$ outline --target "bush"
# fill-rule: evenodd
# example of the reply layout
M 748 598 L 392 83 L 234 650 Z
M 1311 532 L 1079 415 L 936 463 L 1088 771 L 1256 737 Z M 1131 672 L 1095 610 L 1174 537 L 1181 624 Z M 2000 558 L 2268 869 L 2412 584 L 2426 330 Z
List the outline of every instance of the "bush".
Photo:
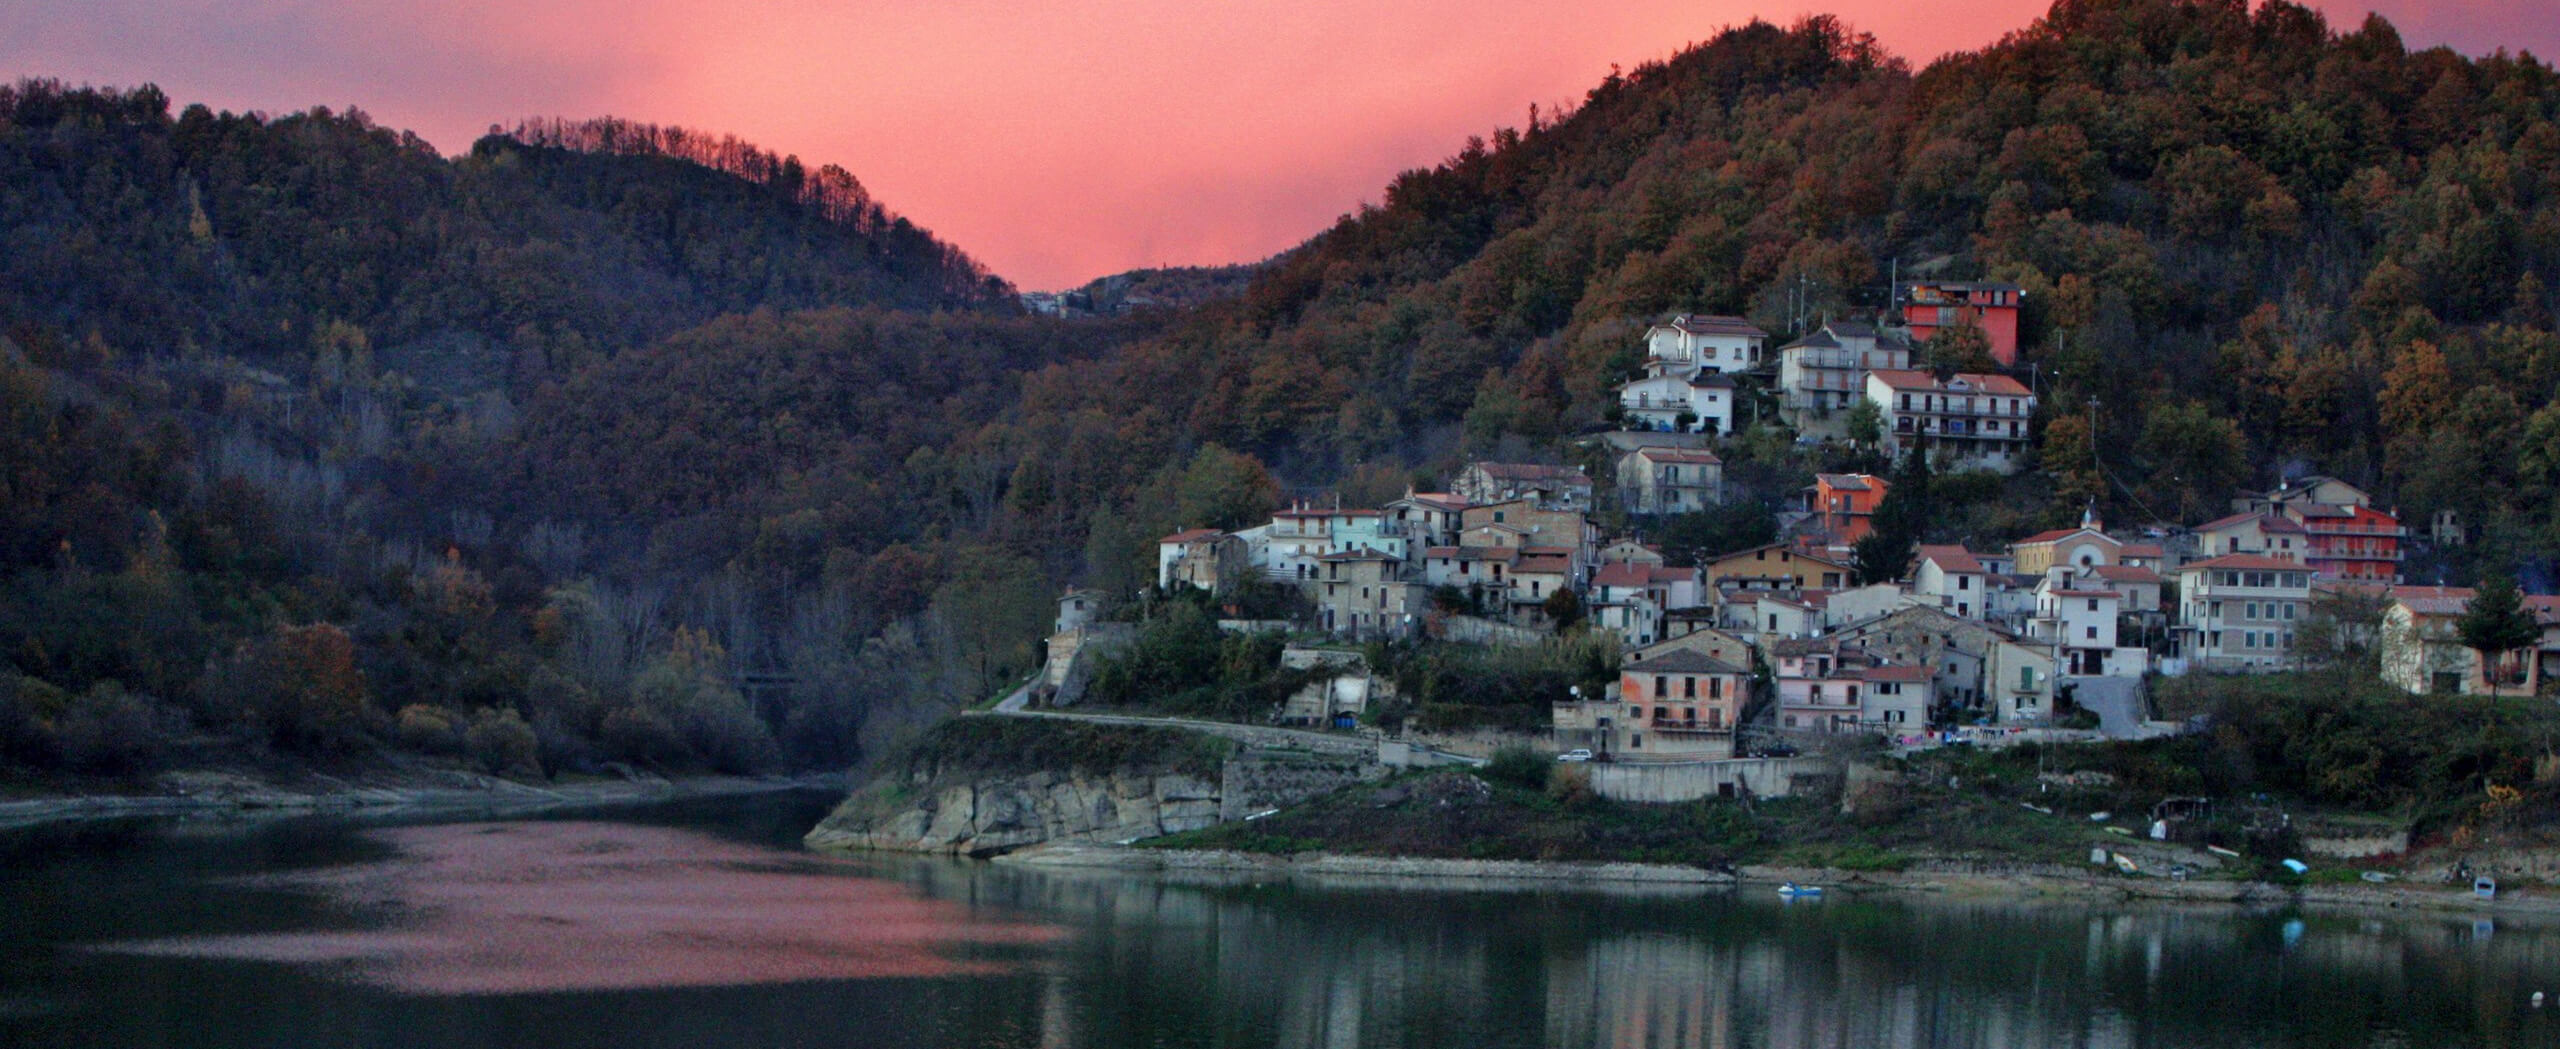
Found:
M 646 766 L 663 767 L 681 762 L 688 753 L 684 739 L 666 719 L 647 709 L 627 707 L 607 713 L 599 727 L 599 738 L 608 753 L 619 759 Z
M 464 739 L 468 752 L 482 771 L 495 775 L 537 775 L 541 773 L 539 742 L 533 728 L 511 709 L 494 708 L 481 711 L 472 721 Z
M 607 716 L 607 742 L 632 759 L 666 764 L 694 763 L 731 773 L 754 772 L 773 765 L 779 755 L 769 730 L 721 675 L 724 654 L 705 634 L 679 628 L 672 649 L 637 676 L 632 687 L 632 711 Z
M 1497 751 L 1481 773 L 1488 781 L 1508 784 L 1532 790 L 1546 789 L 1555 761 L 1525 747 L 1509 746 Z
M 443 755 L 459 754 L 464 746 L 462 718 L 456 712 L 440 706 L 424 704 L 411 704 L 400 709 L 395 720 L 395 734 L 401 745 L 425 753 Z
M 64 766 L 75 771 L 113 775 L 128 775 L 145 771 L 161 762 L 180 730 L 183 715 L 149 698 L 128 693 L 120 686 L 109 681 L 95 686 L 71 702 L 54 726 L 54 745 Z

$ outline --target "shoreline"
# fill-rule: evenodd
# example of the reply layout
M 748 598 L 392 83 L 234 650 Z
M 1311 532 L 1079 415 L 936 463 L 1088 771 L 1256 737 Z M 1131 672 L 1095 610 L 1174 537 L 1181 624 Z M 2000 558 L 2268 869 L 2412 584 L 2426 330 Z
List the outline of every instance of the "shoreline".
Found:
M 2177 881 L 2095 874 L 2060 865 L 2021 865 L 2011 870 L 1982 870 L 1979 862 L 1963 862 L 1968 869 L 1931 869 L 1925 862 L 1905 871 L 1845 871 L 1836 869 L 1746 865 L 1727 871 L 1682 865 L 1589 861 L 1477 860 L 1308 853 L 1280 855 L 1217 850 L 1161 850 L 1061 841 L 1003 854 L 987 862 L 1043 870 L 1101 870 L 1168 875 L 1247 876 L 1335 883 L 1419 880 L 1484 886 L 1553 887 L 1593 886 L 1727 891 L 1789 883 L 1817 885 L 1840 895 L 1920 895 L 1944 898 L 2058 898 L 2275 907 L 2288 905 L 2354 911 L 2418 911 L 2499 916 L 2560 916 L 2560 897 L 2513 889 L 2494 900 L 2481 900 L 2462 888 L 2433 889 L 2406 885 L 2284 885 L 2260 881 Z
M 670 778 L 650 774 L 539 785 L 455 770 L 412 770 L 370 774 L 361 782 L 317 775 L 286 785 L 218 771 L 170 773 L 158 778 L 159 794 L 69 794 L 0 801 L 0 833 L 60 824 L 151 817 L 240 821 L 316 816 L 381 817 L 413 815 L 521 816 L 562 809 L 601 808 L 806 789 L 837 790 L 845 785 L 843 774 L 790 777 L 689 776 Z

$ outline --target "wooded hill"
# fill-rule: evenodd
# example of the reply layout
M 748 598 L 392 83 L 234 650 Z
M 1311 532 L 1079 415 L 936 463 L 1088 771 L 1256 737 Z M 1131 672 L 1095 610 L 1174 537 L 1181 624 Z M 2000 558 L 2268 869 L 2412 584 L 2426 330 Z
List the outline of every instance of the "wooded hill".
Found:
M 19 761 L 117 769 L 164 758 L 96 743 L 146 722 L 177 738 L 302 750 L 395 741 L 499 756 L 529 735 L 549 768 L 620 756 L 665 764 L 847 761 L 865 739 L 1027 668 L 1055 586 L 1073 579 L 1120 591 L 1150 577 L 1149 543 L 1180 524 L 1245 525 L 1284 490 L 1334 489 L 1356 504 L 1439 481 L 1468 454 L 1553 458 L 1606 417 L 1611 386 L 1635 373 L 1640 330 L 1666 311 L 1743 312 L 1774 333 L 1882 308 L 1889 274 L 2011 280 L 2029 289 L 2023 339 L 2048 405 L 2037 469 L 1942 501 L 1931 533 L 1992 543 L 2101 505 L 2112 520 L 2197 519 L 2239 486 L 2308 467 L 2370 485 L 2411 520 L 2455 509 L 2478 535 L 2444 570 L 2545 561 L 2560 541 L 2560 342 L 2551 324 L 2560 245 L 2560 79 L 2539 59 L 2410 51 L 2379 18 L 2342 33 L 2292 3 L 2066 0 L 2030 28 L 1916 72 L 1837 21 L 1747 25 L 1600 83 L 1577 108 L 1488 132 L 1259 270 L 1241 295 L 1179 311 L 1064 322 L 1020 317 L 1001 281 L 870 201 L 853 178 L 709 136 L 613 121 L 527 124 L 449 160 L 356 114 L 172 114 L 161 95 L 23 83 L 0 95 L 0 302 L 13 348 L 1 353 L 0 655 L 14 670 L 3 738 Z M 1745 494 L 1768 500 L 1841 458 L 1763 428 L 1726 451 Z

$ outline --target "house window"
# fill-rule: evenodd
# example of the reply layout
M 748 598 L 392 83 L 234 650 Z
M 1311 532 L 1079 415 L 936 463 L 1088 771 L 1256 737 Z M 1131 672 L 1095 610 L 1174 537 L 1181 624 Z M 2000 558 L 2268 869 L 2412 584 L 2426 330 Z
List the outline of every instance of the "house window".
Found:
M 1641 749 L 1642 745 L 1643 737 L 1641 733 L 1632 733 L 1630 739 L 1630 749 Z
M 1962 591 L 1970 590 L 1970 576 L 1957 576 L 1957 590 Z
M 1654 696 L 1659 697 L 1664 697 L 1668 695 L 1667 682 L 1667 676 L 1657 675 L 1654 679 Z
M 1711 678 L 1709 680 L 1709 698 L 1713 699 L 1717 698 L 1721 698 L 1722 691 L 1721 686 L 1722 678 Z
M 1696 678 L 1692 676 L 1684 676 L 1683 697 L 1692 699 L 1696 698 Z
M 2098 600 L 2090 597 L 2087 601 L 2086 610 L 2092 612 L 2098 611 Z
M 1493 515 L 1493 521 L 1496 523 L 1503 523 L 1506 518 L 1506 511 L 1495 511 Z
M 2086 639 L 2093 640 L 2097 639 L 2097 627 L 2093 626 L 2085 627 Z

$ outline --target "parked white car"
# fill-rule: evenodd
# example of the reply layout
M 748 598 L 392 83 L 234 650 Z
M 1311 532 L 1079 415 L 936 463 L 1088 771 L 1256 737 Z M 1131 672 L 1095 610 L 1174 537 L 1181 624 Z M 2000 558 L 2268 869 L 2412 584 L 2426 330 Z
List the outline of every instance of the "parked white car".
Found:
M 1586 748 L 1577 748 L 1558 755 L 1557 760 L 1561 762 L 1586 762 L 1592 760 L 1593 756 L 1592 751 Z

